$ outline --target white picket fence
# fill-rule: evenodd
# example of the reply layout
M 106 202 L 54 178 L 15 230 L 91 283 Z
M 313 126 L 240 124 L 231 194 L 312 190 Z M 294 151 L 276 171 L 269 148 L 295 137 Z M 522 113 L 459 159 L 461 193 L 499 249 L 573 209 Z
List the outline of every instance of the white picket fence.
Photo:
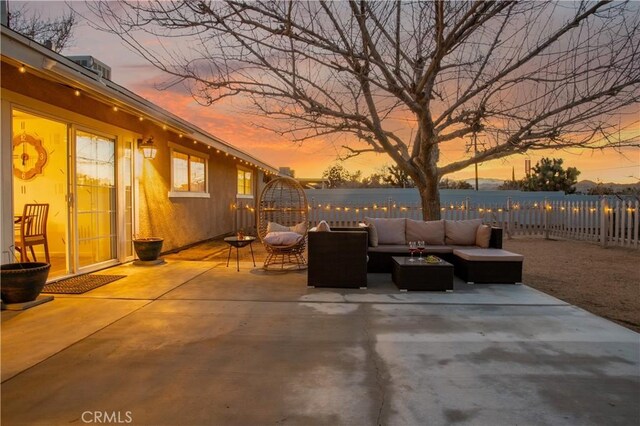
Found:
M 441 218 L 451 220 L 457 220 L 482 218 L 484 223 L 502 227 L 508 238 L 518 235 L 541 235 L 547 238 L 553 236 L 598 242 L 604 245 L 613 245 L 636 248 L 640 247 L 639 222 L 640 202 L 636 200 L 617 200 L 611 203 L 604 198 L 598 201 L 551 201 L 513 202 L 509 199 L 504 205 L 496 204 L 472 204 L 468 202 L 441 206 Z M 366 205 L 345 204 L 337 205 L 317 203 L 311 198 L 309 204 L 309 218 L 310 226 L 314 226 L 321 220 L 327 221 L 330 226 L 343 227 L 352 227 L 363 221 L 365 217 L 386 218 L 399 218 L 403 217 L 418 220 L 422 220 L 422 207 L 418 204 L 398 204 L 391 199 Z M 248 230 L 255 229 L 255 208 L 253 204 L 244 202 L 237 205 L 236 228 Z

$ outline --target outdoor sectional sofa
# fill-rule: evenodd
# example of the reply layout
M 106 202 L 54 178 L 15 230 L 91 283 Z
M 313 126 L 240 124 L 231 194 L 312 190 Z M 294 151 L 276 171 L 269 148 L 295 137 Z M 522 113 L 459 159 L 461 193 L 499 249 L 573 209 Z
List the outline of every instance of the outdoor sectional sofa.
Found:
M 455 274 L 466 282 L 473 283 L 518 283 L 522 281 L 523 256 L 502 250 L 502 229 L 481 224 L 481 219 L 454 221 L 445 220 L 435 221 L 419 221 L 402 218 L 367 218 L 360 228 L 334 228 L 329 232 L 309 232 L 309 267 L 308 282 L 309 286 L 346 287 L 366 287 L 366 273 L 392 273 L 392 256 L 409 256 L 408 242 L 421 240 L 427 242 L 423 255 L 433 254 L 454 265 Z

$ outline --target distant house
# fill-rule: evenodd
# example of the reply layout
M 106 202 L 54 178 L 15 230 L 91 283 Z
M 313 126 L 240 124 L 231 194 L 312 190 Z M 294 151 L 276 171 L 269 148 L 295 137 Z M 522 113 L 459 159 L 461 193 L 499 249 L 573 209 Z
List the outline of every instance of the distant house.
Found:
M 235 231 L 237 224 L 236 205 L 250 206 L 270 174 L 278 174 L 277 169 L 200 129 L 109 80 L 107 65 L 84 56 L 85 65 L 98 64 L 93 71 L 40 45 L 3 26 L 1 60 L 1 91 L 2 263 L 13 262 L 14 215 L 20 215 L 25 203 L 48 203 L 50 207 L 48 222 L 48 236 L 52 261 L 51 278 L 87 272 L 134 259 L 132 240 L 135 236 L 157 236 L 165 239 L 164 250 L 170 250 Z M 146 146 L 156 150 L 155 158 L 145 158 L 142 151 Z

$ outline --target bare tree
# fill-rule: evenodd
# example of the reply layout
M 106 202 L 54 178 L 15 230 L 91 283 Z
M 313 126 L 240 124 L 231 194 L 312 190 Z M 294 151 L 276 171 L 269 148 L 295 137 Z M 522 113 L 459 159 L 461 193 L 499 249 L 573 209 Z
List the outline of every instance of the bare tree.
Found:
M 268 1 L 226 1 L 91 2 L 87 4 L 100 19 L 100 28 L 117 34 L 132 48 L 157 67 L 175 77 L 170 83 L 187 82 L 195 99 L 205 105 L 239 94 L 247 96 L 258 114 L 275 119 L 269 127 L 298 141 L 339 135 L 346 141 L 344 158 L 368 152 L 385 153 L 414 181 L 420 193 L 424 218 L 440 217 L 438 183 L 442 176 L 475 164 L 529 150 L 572 147 L 592 148 L 638 146 L 637 117 L 640 86 L 640 21 L 638 4 L 606 1 L 590 2 L 479 1 L 469 2 Z M 444 145 L 464 144 L 464 140 L 482 135 L 481 147 L 462 158 L 441 165 L 440 151 Z M 175 44 L 141 43 L 139 31 Z
M 70 9 L 61 16 L 53 18 L 43 18 L 40 12 L 28 10 L 25 4 L 15 9 L 8 12 L 7 26 L 17 32 L 51 49 L 56 52 L 60 52 L 69 45 L 72 40 L 74 27 L 77 23 L 76 16 L 73 10 Z

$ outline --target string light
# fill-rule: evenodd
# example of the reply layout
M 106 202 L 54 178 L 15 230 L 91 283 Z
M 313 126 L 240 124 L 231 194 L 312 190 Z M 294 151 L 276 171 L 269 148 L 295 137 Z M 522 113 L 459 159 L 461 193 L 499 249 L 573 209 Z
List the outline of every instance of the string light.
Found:
M 20 73 L 26 73 L 27 69 L 26 71 L 26 67 L 22 64 L 18 69 Z
M 117 106 L 113 106 L 113 108 L 112 108 L 114 112 L 118 112 L 118 110 L 119 110 Z
M 77 97 L 79 97 L 81 95 L 81 91 L 79 89 L 75 89 L 74 91 L 74 95 Z

